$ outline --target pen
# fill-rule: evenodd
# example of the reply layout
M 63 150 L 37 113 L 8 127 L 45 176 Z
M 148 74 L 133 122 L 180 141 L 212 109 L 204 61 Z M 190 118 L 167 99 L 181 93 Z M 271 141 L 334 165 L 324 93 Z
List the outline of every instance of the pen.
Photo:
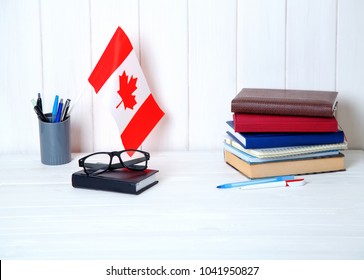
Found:
M 60 100 L 57 113 L 56 117 L 54 122 L 56 123 L 61 121 L 61 117 L 63 105 L 63 99 L 60 99 Z
M 273 188 L 282 187 L 292 187 L 303 186 L 305 183 L 304 179 L 302 178 L 299 179 L 287 180 L 272 182 L 263 183 L 250 185 L 246 185 L 239 188 L 242 190 L 246 190 L 261 189 Z
M 217 186 L 217 188 L 225 189 L 228 188 L 233 188 L 246 186 L 250 185 L 266 183 L 273 182 L 284 181 L 289 180 L 293 180 L 294 178 L 294 176 L 281 176 L 277 177 L 261 179 L 254 179 L 249 181 L 237 182 L 233 183 L 229 183 Z
M 67 99 L 64 106 L 63 107 L 62 115 L 61 117 L 61 121 L 63 121 L 67 118 L 67 114 L 69 109 L 70 103 L 71 100 L 69 99 Z
M 56 122 L 55 121 L 57 115 L 58 103 L 59 96 L 57 95 L 56 94 L 53 106 L 52 115 L 52 122 Z
M 38 93 L 37 104 L 37 105 L 39 108 L 41 112 L 43 112 L 42 103 L 42 101 L 40 93 Z
M 37 105 L 35 100 L 33 99 L 32 98 L 31 102 L 33 106 L 34 110 L 36 113 L 39 119 L 44 122 L 49 122 L 49 120 L 48 120 L 40 109 L 38 105 Z

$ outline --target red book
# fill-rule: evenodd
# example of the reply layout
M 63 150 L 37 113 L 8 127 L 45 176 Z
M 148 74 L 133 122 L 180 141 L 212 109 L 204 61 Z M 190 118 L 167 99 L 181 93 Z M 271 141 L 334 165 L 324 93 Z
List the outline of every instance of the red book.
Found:
M 233 115 L 234 121 L 234 128 L 236 132 L 336 132 L 338 129 L 338 124 L 337 120 L 333 117 L 329 118 L 319 117 L 288 116 L 280 115 L 272 115 L 250 114 L 244 114 L 236 113 Z

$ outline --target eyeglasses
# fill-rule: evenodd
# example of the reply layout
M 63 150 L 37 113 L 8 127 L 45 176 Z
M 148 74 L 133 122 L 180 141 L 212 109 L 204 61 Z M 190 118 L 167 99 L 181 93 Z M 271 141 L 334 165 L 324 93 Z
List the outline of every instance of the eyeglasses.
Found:
M 136 171 L 141 171 L 147 169 L 147 163 L 150 158 L 150 154 L 144 151 L 138 150 L 129 149 L 129 150 L 116 151 L 110 152 L 99 152 L 91 154 L 79 159 L 79 166 L 84 168 L 84 172 L 88 175 L 97 175 L 105 172 L 108 170 L 112 170 L 121 168 L 125 168 Z M 119 163 L 112 163 L 112 161 L 115 156 L 119 159 Z M 129 155 L 132 154 L 132 156 Z

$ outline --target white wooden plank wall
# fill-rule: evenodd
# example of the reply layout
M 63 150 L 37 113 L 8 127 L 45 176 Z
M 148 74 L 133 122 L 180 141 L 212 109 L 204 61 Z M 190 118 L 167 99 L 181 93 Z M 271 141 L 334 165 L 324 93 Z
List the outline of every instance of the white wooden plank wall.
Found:
M 264 0 L 248 0 L 246 1 L 238 1 L 237 44 L 237 88 L 238 90 L 244 87 L 281 88 L 285 88 L 285 38 L 286 10 L 285 8 L 286 4 L 285 0 L 268 1 Z
M 335 90 L 336 56 L 336 0 L 323 0 L 319 1 L 311 0 L 303 1 L 287 1 L 286 58 L 286 87 L 291 88 L 304 89 L 309 88 L 321 90 Z
M 91 65 L 90 60 L 90 27 L 89 4 L 88 0 L 82 0 L 76 1 L 70 0 L 58 1 L 40 0 L 42 49 L 43 67 L 42 73 L 43 75 L 43 88 L 41 91 L 46 102 L 44 107 L 46 112 L 51 112 L 53 106 L 52 101 L 56 93 L 62 99 L 70 98 L 74 101 L 76 93 L 81 90 L 88 77 Z M 72 111 L 71 120 L 72 130 L 71 137 L 72 145 L 74 150 L 92 150 L 92 142 L 90 140 L 92 128 L 92 98 L 82 98 L 79 103 L 76 110 Z M 33 93 L 33 97 L 37 93 Z
M 42 90 L 42 63 L 40 23 L 40 12 L 38 3 L 30 1 L 5 1 L 1 0 L 0 3 L 0 110 L 0 118 L 1 122 L 0 129 L 0 154 L 8 152 L 19 151 L 23 152 L 32 151 L 39 149 L 38 124 L 34 112 L 31 107 L 30 99 L 35 97 L 36 94 Z
M 338 115 L 340 122 L 345 131 L 351 147 L 364 149 L 364 143 L 364 78 L 364 1 L 348 0 L 346 1 L 340 1 L 338 5 L 338 15 L 339 19 L 338 24 L 337 64 L 337 83 L 336 87 L 338 91 L 342 93 L 343 97 L 340 102 L 340 108 Z
M 189 149 L 208 149 L 221 147 L 226 125 L 225 121 L 231 118 L 230 107 L 231 100 L 236 93 L 236 1 L 232 0 L 219 1 L 199 0 L 195 0 L 188 3 L 189 40 Z
M 72 114 L 72 151 L 77 152 L 121 149 L 117 128 L 111 117 L 95 99 L 95 95 L 87 82 L 88 77 L 110 39 L 117 26 L 121 26 L 130 37 L 153 93 L 166 115 L 147 139 L 143 147 L 149 151 L 176 150 L 212 150 L 221 149 L 221 142 L 225 129 L 225 120 L 230 118 L 230 101 L 242 87 L 260 87 L 335 90 L 339 91 L 338 119 L 346 134 L 351 148 L 364 149 L 364 81 L 363 76 L 364 54 L 364 2 L 357 0 L 178 0 L 172 1 L 164 0 L 0 0 L 0 118 L 3 122 L 1 126 L 0 153 L 39 153 L 38 123 L 29 101 L 39 92 L 43 94 L 45 110 L 51 111 L 54 94 L 74 100 L 82 88 L 87 86 Z
M 140 0 L 140 33 L 141 63 L 152 92 L 158 103 L 165 113 L 164 117 L 152 132 L 143 146 L 145 150 L 184 150 L 188 149 L 188 118 L 189 114 L 188 93 L 188 19 L 187 0 L 156 0 L 152 1 L 148 0 Z

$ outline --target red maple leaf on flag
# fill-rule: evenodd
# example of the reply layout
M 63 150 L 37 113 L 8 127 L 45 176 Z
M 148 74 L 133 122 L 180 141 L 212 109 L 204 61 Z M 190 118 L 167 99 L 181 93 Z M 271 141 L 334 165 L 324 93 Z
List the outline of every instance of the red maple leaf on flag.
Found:
M 135 99 L 136 98 L 133 94 L 133 93 L 137 88 L 136 86 L 137 78 L 133 78 L 133 76 L 131 76 L 128 82 L 128 77 L 124 71 L 121 77 L 119 74 L 119 90 L 117 91 L 122 100 L 120 102 L 116 107 L 117 108 L 122 104 L 120 103 L 124 103 L 124 109 L 129 108 L 133 110 L 134 105 L 138 104 L 137 103 Z

